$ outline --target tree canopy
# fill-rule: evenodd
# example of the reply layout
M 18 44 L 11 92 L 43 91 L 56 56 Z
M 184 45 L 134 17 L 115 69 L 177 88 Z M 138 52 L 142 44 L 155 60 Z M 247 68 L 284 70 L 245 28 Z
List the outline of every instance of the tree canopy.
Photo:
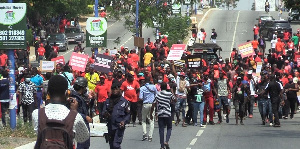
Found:
M 292 8 L 297 10 L 300 11 L 300 0 L 283 0 L 285 7 L 289 9 Z

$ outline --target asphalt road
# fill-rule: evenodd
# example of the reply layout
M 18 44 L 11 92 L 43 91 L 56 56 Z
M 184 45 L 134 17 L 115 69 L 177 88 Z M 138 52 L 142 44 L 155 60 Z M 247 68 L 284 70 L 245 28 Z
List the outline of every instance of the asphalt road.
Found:
M 296 114 L 294 119 L 281 120 L 281 127 L 279 128 L 270 127 L 269 124 L 262 126 L 257 107 L 254 107 L 254 116 L 252 119 L 248 118 L 244 121 L 245 125 L 235 125 L 234 114 L 234 110 L 230 113 L 230 124 L 223 123 L 220 125 L 208 125 L 204 128 L 189 126 L 185 128 L 173 125 L 172 135 L 170 142 L 170 147 L 173 149 L 197 149 L 201 148 L 208 149 L 215 149 L 219 148 L 226 149 L 254 149 L 252 148 L 280 149 L 284 148 L 291 149 L 297 149 L 300 145 L 298 138 L 300 131 L 299 129 L 300 115 Z M 215 10 L 211 11 L 200 27 L 204 27 L 210 37 L 210 28 L 215 28 L 218 34 L 217 42 L 223 49 L 220 55 L 224 58 L 229 57 L 230 52 L 233 47 L 237 47 L 237 45 L 253 39 L 252 27 L 257 23 L 256 17 L 266 12 L 261 12 L 249 11 L 247 8 L 239 10 Z M 142 137 L 142 127 L 138 124 L 136 128 L 129 124 L 125 131 L 125 134 L 122 145 L 122 149 L 131 149 L 135 148 L 144 149 L 160 148 L 159 141 L 158 127 L 156 122 L 152 142 L 145 141 L 141 141 Z M 106 149 L 110 148 L 105 142 L 104 138 L 95 137 L 91 139 L 91 149 L 101 148 Z M 295 31 L 300 28 L 297 23 L 292 23 L 293 31 Z M 272 12 L 269 14 L 278 19 L 277 12 Z M 286 13 L 282 16 L 285 18 L 287 14 Z M 213 121 L 217 122 L 216 117 Z M 269 42 L 266 43 L 270 46 Z M 209 43 L 209 38 L 207 40 Z

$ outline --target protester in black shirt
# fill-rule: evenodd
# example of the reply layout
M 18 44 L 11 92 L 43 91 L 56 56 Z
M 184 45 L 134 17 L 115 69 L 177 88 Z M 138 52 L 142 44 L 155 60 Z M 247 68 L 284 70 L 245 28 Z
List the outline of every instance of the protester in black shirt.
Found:
M 50 54 L 52 50 L 50 45 L 48 40 L 47 43 L 45 47 L 45 58 L 48 59 Z
M 275 124 L 274 127 L 280 127 L 279 114 L 278 116 L 279 107 L 280 101 L 281 103 L 282 95 L 283 88 L 281 84 L 282 83 L 277 82 L 276 79 L 276 75 L 273 75 L 273 73 L 270 77 L 270 81 L 267 85 L 265 89 L 266 93 L 268 93 L 271 99 L 272 108 L 272 112 L 273 112 L 275 118 L 274 121 Z
M 297 92 L 299 91 L 299 87 L 297 83 L 298 81 L 298 79 L 296 78 L 293 79 L 291 76 L 289 79 L 289 82 L 285 85 L 284 89 L 285 87 L 285 92 L 287 96 L 287 100 L 285 100 L 285 107 L 284 105 L 285 114 L 283 118 L 286 119 L 288 118 L 288 115 L 291 108 L 291 113 L 290 118 L 293 119 L 295 110 L 295 104 L 297 101 Z

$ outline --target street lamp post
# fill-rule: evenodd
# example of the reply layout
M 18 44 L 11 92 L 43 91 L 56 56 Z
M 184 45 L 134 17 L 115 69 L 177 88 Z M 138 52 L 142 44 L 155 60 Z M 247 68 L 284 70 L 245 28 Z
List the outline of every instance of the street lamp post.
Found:
M 139 18 L 139 0 L 136 0 L 136 23 L 135 21 L 136 25 L 136 37 L 139 37 L 139 22 L 138 24 Z
M 13 101 L 13 99 L 15 96 L 15 64 L 14 51 L 13 49 L 9 49 L 7 52 L 8 56 L 9 63 L 8 61 L 9 71 L 9 80 L 10 84 L 9 85 L 9 91 L 10 101 Z M 16 107 L 10 107 L 10 126 L 13 131 L 16 127 Z M 8 0 L 8 3 L 13 3 L 13 0 Z
M 98 0 L 95 0 L 94 9 L 95 17 L 98 17 Z M 98 53 L 98 49 L 96 46 L 94 49 L 94 54 L 97 55 Z
M 156 19 L 157 23 L 156 21 L 157 25 L 156 23 L 157 27 L 156 25 L 156 39 L 159 39 L 159 30 L 158 26 L 159 28 L 158 24 L 159 26 L 158 22 L 159 23 Z M 157 8 L 159 8 L 159 5 L 158 7 L 159 3 L 159 0 L 156 1 Z M 159 15 L 159 14 L 158 13 L 158 15 Z

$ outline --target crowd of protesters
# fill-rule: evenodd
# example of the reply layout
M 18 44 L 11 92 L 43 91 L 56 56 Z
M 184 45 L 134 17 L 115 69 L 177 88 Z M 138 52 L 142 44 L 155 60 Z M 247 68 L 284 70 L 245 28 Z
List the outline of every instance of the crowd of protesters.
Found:
M 271 126 L 280 127 L 279 118 L 288 119 L 289 113 L 292 120 L 299 104 L 297 97 L 299 89 L 300 70 L 297 62 L 294 58 L 298 53 L 299 31 L 293 36 L 289 35 L 288 38 L 277 39 L 275 32 L 274 37 L 278 42 L 271 41 L 271 48 L 265 57 L 264 52 L 267 44 L 262 37 L 258 38 L 254 27 L 254 39 L 251 43 L 255 52 L 253 56 L 242 58 L 237 49 L 233 49 L 229 58 L 224 60 L 220 57 L 211 61 L 202 63 L 201 69 L 187 69 L 185 65 L 175 65 L 175 61 L 168 61 L 167 57 L 170 50 L 167 45 L 168 40 L 164 36 L 153 43 L 149 38 L 139 54 L 134 50 L 130 50 L 126 47 L 121 47 L 117 54 L 113 55 L 113 62 L 110 73 L 97 72 L 94 67 L 95 59 L 94 53 L 89 59 L 85 72 L 76 71 L 68 64 L 57 64 L 53 72 L 41 73 L 38 68 L 23 64 L 24 61 L 18 61 L 18 66 L 16 70 L 16 85 L 19 110 L 22 106 L 24 122 L 32 121 L 31 113 L 35 109 L 43 106 L 50 98 L 47 91 L 48 80 L 55 75 L 60 75 L 68 81 L 68 88 L 72 91 L 76 78 L 83 77 L 87 80 L 87 92 L 85 97 L 90 118 L 98 115 L 101 123 L 108 121 L 106 104 L 107 98 L 111 98 L 111 88 L 118 88 L 123 92 L 122 96 L 129 102 L 130 116 L 129 122 L 134 126 L 138 123 L 142 126 L 142 140 L 152 141 L 155 121 L 158 121 L 161 148 L 168 147 L 172 126 L 172 122 L 183 127 L 190 125 L 202 127 L 207 124 L 214 125 L 214 115 L 218 116 L 217 124 L 221 124 L 225 119 L 228 124 L 231 111 L 231 102 L 234 106 L 235 124 L 243 125 L 246 117 L 253 118 L 253 107 L 258 105 L 263 126 L 267 123 Z M 7 55 L 1 50 L 0 60 L 1 72 L 0 89 L 1 97 L 2 123 L 6 125 L 5 116 L 8 106 L 7 101 L 9 101 L 8 86 Z M 164 129 L 167 125 L 167 137 L 164 141 Z M 108 49 L 102 54 L 110 55 Z M 200 115 L 200 123 L 197 119 L 199 111 Z M 149 123 L 149 132 L 146 130 Z M 16 112 L 19 116 L 20 110 Z M 209 114 L 209 120 L 206 119 Z M 20 58 L 22 55 L 17 54 Z M 185 54 L 189 54 L 188 50 Z

